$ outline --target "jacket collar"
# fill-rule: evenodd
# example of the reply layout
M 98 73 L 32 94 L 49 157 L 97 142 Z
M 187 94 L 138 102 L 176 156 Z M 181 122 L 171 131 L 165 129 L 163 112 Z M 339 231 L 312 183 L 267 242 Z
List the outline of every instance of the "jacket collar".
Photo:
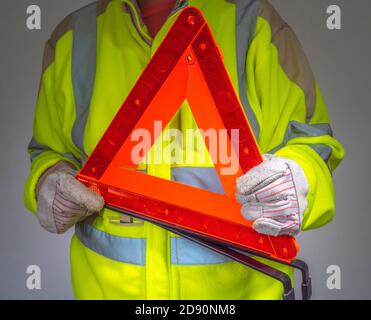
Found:
M 132 21 L 139 34 L 146 43 L 150 45 L 152 43 L 152 39 L 149 34 L 148 30 L 143 21 L 141 15 L 138 0 L 121 0 L 123 10 L 131 15 Z M 176 0 L 176 3 L 170 15 L 170 16 L 176 13 L 181 9 L 189 5 L 189 0 Z

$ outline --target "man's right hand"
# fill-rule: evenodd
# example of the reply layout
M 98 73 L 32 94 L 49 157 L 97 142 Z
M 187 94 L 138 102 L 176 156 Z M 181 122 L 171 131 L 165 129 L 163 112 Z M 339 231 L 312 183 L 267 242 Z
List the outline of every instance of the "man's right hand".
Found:
M 59 234 L 64 233 L 74 225 L 79 222 L 85 219 L 89 216 L 102 210 L 104 206 L 104 198 L 89 189 L 75 178 L 75 171 L 69 163 L 61 161 L 45 172 L 40 179 L 36 190 L 38 207 L 37 215 L 40 225 L 49 232 Z

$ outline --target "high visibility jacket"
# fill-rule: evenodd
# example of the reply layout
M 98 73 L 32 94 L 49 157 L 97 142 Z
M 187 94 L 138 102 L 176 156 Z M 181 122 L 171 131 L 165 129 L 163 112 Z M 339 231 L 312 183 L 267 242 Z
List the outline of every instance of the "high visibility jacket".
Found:
M 308 205 L 302 224 L 303 230 L 320 227 L 332 219 L 334 212 L 334 190 L 331 174 L 344 156 L 343 148 L 333 136 L 329 122 L 329 117 L 317 83 L 295 34 L 266 0 L 201 0 L 177 1 L 175 8 L 158 34 L 152 40 L 141 18 L 137 3 L 133 0 L 100 0 L 71 14 L 60 23 L 46 43 L 41 84 L 36 107 L 32 141 L 29 146 L 32 163 L 25 189 L 25 206 L 33 212 L 37 211 L 36 187 L 39 177 L 50 167 L 62 160 L 69 161 L 79 168 L 91 153 L 181 10 L 188 5 L 198 7 L 205 15 L 223 55 L 224 62 L 256 135 L 262 152 L 275 154 L 295 160 L 304 170 L 309 183 Z M 71 268 L 74 294 L 79 299 L 281 299 L 282 288 L 279 282 L 190 242 L 149 223 L 137 221 L 119 222 L 120 214 L 106 209 L 77 226 L 71 244 Z M 150 174 L 222 193 L 222 188 L 211 164 L 151 164 L 137 168 Z M 186 101 L 169 126 L 183 129 L 196 127 Z M 292 274 L 291 268 L 279 266 L 281 270 Z

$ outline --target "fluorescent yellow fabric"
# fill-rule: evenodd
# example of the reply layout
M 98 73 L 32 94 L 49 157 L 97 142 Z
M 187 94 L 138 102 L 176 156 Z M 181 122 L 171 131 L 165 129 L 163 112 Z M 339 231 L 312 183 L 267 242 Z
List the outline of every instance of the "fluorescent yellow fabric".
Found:
M 259 144 L 262 152 L 268 152 L 280 144 L 290 121 L 306 122 L 306 109 L 305 96 L 301 88 L 295 83 L 290 80 L 280 64 L 279 52 L 275 44 L 271 43 L 272 35 L 270 25 L 264 18 L 258 17 L 255 37 L 251 44 L 248 56 L 247 70 L 248 74 L 248 92 L 251 103 L 261 127 L 261 133 L 259 137 Z M 332 148 L 332 152 L 329 162 L 329 166 L 331 170 L 335 169 L 345 154 L 340 143 L 332 137 L 326 135 L 319 137 L 308 137 L 296 138 L 288 142 L 286 146 L 276 152 L 280 156 L 296 160 L 304 170 L 310 186 L 308 198 L 308 207 L 304 215 L 303 230 L 319 227 L 331 220 L 334 213 L 335 201 L 331 174 L 327 165 L 314 150 L 308 147 L 308 144 L 324 144 Z M 310 124 L 324 124 L 329 122 L 329 117 L 319 89 L 316 84 L 316 105 L 315 112 L 310 120 Z
M 280 283 L 234 262 L 188 266 L 172 264 L 170 260 L 170 233 L 151 224 L 120 226 L 110 223 L 110 219 L 120 215 L 110 210 L 103 210 L 93 223 L 94 227 L 108 234 L 122 237 L 146 239 L 146 266 L 118 262 L 99 255 L 86 247 L 74 235 L 71 245 L 71 259 L 72 281 L 76 298 L 81 299 L 280 299 L 282 291 Z M 146 41 L 150 40 L 146 27 L 141 25 L 138 31 L 129 13 L 122 9 L 122 0 L 113 0 L 98 18 L 97 59 L 95 84 L 84 135 L 84 152 L 89 156 L 119 108 L 176 18 L 179 12 L 173 13 L 149 46 Z M 277 50 L 271 40 L 271 26 L 264 18 L 258 17 L 255 34 L 248 53 L 247 68 L 248 97 L 260 125 L 259 144 L 263 152 L 269 152 L 281 143 L 289 122 L 294 120 L 305 122 L 306 115 L 305 96 L 302 90 L 288 78 L 280 64 Z M 51 149 L 35 157 L 25 189 L 25 206 L 35 213 L 37 207 L 35 188 L 40 175 L 49 167 L 64 158 L 63 154 L 67 152 L 78 158 L 81 152 L 72 142 L 71 131 L 76 117 L 73 88 L 71 77 L 72 41 L 73 31 L 69 30 L 61 36 L 56 45 L 54 60 L 43 73 L 40 91 L 35 111 L 34 136 L 37 141 Z M 312 138 L 298 138 L 279 150 L 277 154 L 296 160 L 304 169 L 310 184 L 309 207 L 305 215 L 304 224 L 305 229 L 321 226 L 332 218 L 334 210 L 334 194 L 331 176 L 326 163 L 307 145 Z M 224 61 L 235 87 L 237 88 L 235 29 L 235 3 L 223 0 L 195 0 L 188 3 L 200 8 L 208 21 L 224 56 Z M 333 137 L 316 137 L 315 143 L 330 145 L 333 149 L 329 166 L 334 169 L 343 156 L 343 149 Z M 185 103 L 170 126 L 183 129 L 195 127 L 194 121 Z M 318 91 L 316 111 L 311 120 L 315 123 L 328 123 L 328 118 L 325 107 Z M 165 164 L 159 165 L 148 165 L 147 170 L 149 174 L 169 179 L 171 167 Z M 132 1 L 124 0 L 133 12 L 136 23 L 141 23 Z M 292 270 L 280 265 L 280 269 L 292 275 Z

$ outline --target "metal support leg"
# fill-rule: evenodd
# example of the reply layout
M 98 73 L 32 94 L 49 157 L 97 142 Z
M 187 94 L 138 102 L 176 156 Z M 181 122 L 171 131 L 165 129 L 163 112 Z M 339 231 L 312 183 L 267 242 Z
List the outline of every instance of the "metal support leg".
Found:
M 291 263 L 275 259 L 255 251 L 232 247 L 232 246 L 222 244 L 217 241 L 195 233 L 164 223 L 160 222 L 148 217 L 143 216 L 134 212 L 124 211 L 114 207 L 108 207 L 108 208 L 139 219 L 153 223 L 171 232 L 191 241 L 240 263 L 241 263 L 255 270 L 271 277 L 281 282 L 283 286 L 283 300 L 295 300 L 295 294 L 294 289 L 292 286 L 290 277 L 286 274 L 249 256 L 248 254 L 261 257 L 278 263 L 292 267 L 301 271 L 302 277 L 302 300 L 309 300 L 312 294 L 311 279 L 309 275 L 309 270 L 307 265 L 304 261 L 297 259 L 291 262 Z
M 302 290 L 302 300 L 310 300 L 312 295 L 312 288 L 311 279 L 309 275 L 309 270 L 308 266 L 304 261 L 297 259 L 296 259 L 289 265 L 295 268 L 300 270 L 302 274 L 302 286 L 301 284 Z
M 196 237 L 190 235 L 186 232 L 182 232 L 176 229 L 169 228 L 160 224 L 158 225 L 184 238 L 194 242 L 206 248 L 229 258 L 253 269 L 268 276 L 277 280 L 281 282 L 283 286 L 283 300 L 295 300 L 295 294 L 294 289 L 292 286 L 290 277 L 286 274 L 249 256 L 242 253 L 229 248 L 206 240 L 202 240 Z

